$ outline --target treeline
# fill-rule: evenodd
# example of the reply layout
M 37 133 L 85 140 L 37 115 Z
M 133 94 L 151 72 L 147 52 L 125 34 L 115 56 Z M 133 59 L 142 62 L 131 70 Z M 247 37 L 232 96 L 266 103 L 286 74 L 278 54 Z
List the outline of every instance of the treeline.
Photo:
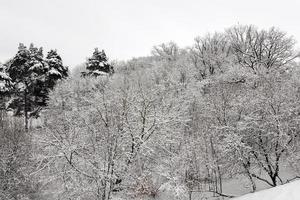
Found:
M 76 70 L 70 77 L 62 76 L 56 80 L 52 87 L 47 87 L 47 97 L 44 102 L 35 97 L 30 101 L 46 103 L 45 108 L 41 116 L 42 122 L 39 126 L 30 128 L 22 136 L 7 139 L 20 148 L 28 146 L 28 150 L 16 151 L 11 154 L 13 145 L 4 145 L 6 151 L 2 151 L 8 158 L 1 163 L 0 179 L 5 180 L 13 176 L 27 180 L 26 187 L 12 181 L 8 183 L 1 181 L 1 191 L 7 199 L 60 199 L 97 199 L 106 200 L 114 198 L 126 199 L 161 198 L 166 191 L 171 192 L 163 199 L 192 199 L 196 193 L 204 193 L 222 197 L 232 197 L 223 190 L 227 180 L 241 177 L 249 183 L 249 192 L 257 190 L 257 183 L 261 182 L 271 187 L 284 183 L 299 176 L 299 112 L 300 89 L 298 53 L 295 49 L 295 40 L 276 28 L 261 30 L 253 26 L 234 26 L 222 32 L 196 38 L 193 46 L 184 49 L 171 42 L 155 46 L 152 51 L 152 56 L 134 59 L 109 65 L 105 54 L 97 49 L 86 64 L 87 71 Z M 22 128 L 10 125 L 4 125 L 9 132 L 4 133 L 1 142 L 8 144 L 5 138 L 19 132 L 13 130 Z M 6 85 L 16 82 L 11 73 L 7 74 L 1 73 Z M 287 165 L 291 171 L 292 177 L 284 177 L 281 172 Z M 23 162 L 13 162 L 8 155 L 16 155 Z M 47 75 L 42 85 L 49 85 Z M 18 80 L 28 76 L 18 74 Z M 32 91 L 44 91 L 40 86 Z M 8 121 L 20 119 L 4 117 Z M 15 186 L 20 189 L 11 192 Z M 32 108 L 28 113 L 35 113 Z M 19 98 L 25 96 L 23 91 Z M 24 105 L 25 99 L 19 101 Z

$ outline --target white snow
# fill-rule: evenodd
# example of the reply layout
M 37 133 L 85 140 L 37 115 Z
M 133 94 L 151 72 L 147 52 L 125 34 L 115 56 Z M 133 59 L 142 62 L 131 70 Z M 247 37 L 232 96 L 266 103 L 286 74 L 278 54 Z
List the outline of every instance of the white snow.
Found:
M 5 84 L 5 83 L 0 81 L 0 92 L 4 92 L 8 91 L 8 89 Z
M 30 70 L 41 69 L 43 66 L 39 61 L 38 63 L 36 63 L 32 66 L 28 69 Z
M 18 82 L 17 87 L 19 91 L 23 91 L 27 88 L 26 87 L 24 83 L 19 83 Z
M 187 188 L 182 184 L 174 182 L 167 182 L 162 185 L 161 186 L 158 191 L 157 198 L 155 199 L 160 200 L 166 200 L 170 199 L 175 200 L 183 200 L 188 199 L 187 194 Z
M 62 76 L 61 75 L 61 73 L 57 71 L 57 70 L 52 68 L 49 72 L 49 74 L 54 75 Z
M 8 80 L 10 80 L 10 78 L 6 73 L 0 72 L 0 78 Z
M 299 200 L 300 198 L 300 180 L 299 180 L 283 185 L 268 189 L 264 190 L 254 193 L 249 194 L 236 198 L 233 199 L 236 200 Z
M 48 62 L 52 64 L 55 64 L 62 65 L 62 61 L 56 58 L 51 58 L 47 59 Z
M 99 70 L 96 70 L 92 72 L 95 74 L 102 75 L 107 75 L 107 73 Z

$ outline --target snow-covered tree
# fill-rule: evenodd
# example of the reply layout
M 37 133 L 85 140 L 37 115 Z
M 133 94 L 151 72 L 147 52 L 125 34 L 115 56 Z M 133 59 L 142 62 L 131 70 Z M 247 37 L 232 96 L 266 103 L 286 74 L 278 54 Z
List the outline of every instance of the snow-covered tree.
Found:
M 165 43 L 159 44 L 161 45 L 154 46 L 151 53 L 152 53 L 152 55 L 160 59 L 160 60 L 173 61 L 177 60 L 179 56 L 180 52 L 178 45 L 174 42 L 170 41 L 172 42 Z
M 5 118 L 0 119 L 0 150 L 1 154 L 0 169 L 0 199 L 14 200 L 17 199 L 38 199 L 37 194 L 38 188 L 35 181 L 29 174 L 34 171 L 35 166 L 34 160 L 32 156 L 32 148 L 31 144 L 30 137 L 23 129 L 23 123 L 20 119 L 8 117 L 3 117 Z
M 299 55 L 295 50 L 295 40 L 284 32 L 278 29 L 273 27 L 268 30 L 260 30 L 252 25 L 245 25 L 247 26 L 238 25 L 230 28 L 226 30 L 226 35 L 230 43 L 231 49 L 236 58 L 236 61 L 242 66 L 251 70 L 252 72 L 257 73 L 264 71 L 276 70 L 290 63 L 296 59 Z
M 213 35 L 207 35 L 204 37 L 199 37 L 195 38 L 195 43 L 190 51 L 190 58 L 193 65 L 196 69 L 198 73 L 197 75 L 200 80 L 208 77 L 217 73 L 223 73 L 231 62 L 231 58 L 230 47 L 229 43 L 224 34 L 220 33 L 216 33 Z
M 92 76 L 96 77 L 98 76 L 110 74 L 114 73 L 114 69 L 113 66 L 108 63 L 108 60 L 104 50 L 100 51 L 96 47 L 91 58 L 88 58 L 86 64 L 86 68 L 87 72 L 82 72 L 82 76 Z
M 0 63 L 0 94 L 3 95 L 7 94 L 11 90 L 12 84 L 11 79 L 6 72 L 4 65 Z
M 14 114 L 18 116 L 24 115 L 25 119 L 25 128 L 28 129 L 28 119 L 31 117 L 37 117 L 41 108 L 47 105 L 48 95 L 49 91 L 53 88 L 57 80 L 66 77 L 67 73 L 67 68 L 63 67 L 60 56 L 54 51 L 50 51 L 46 59 L 44 59 L 43 54 L 42 48 L 36 48 L 32 43 L 28 49 L 22 44 L 20 44 L 17 53 L 12 60 L 8 63 L 7 72 L 14 86 L 12 90 L 11 98 L 7 104 L 8 108 L 14 110 Z
M 56 50 L 50 50 L 47 55 L 45 60 L 47 63 L 49 67 L 49 68 L 47 72 L 47 79 L 48 87 L 51 89 L 53 89 L 57 81 L 57 80 L 62 79 L 68 77 L 68 69 L 65 65 L 64 67 L 61 56 L 58 54 Z

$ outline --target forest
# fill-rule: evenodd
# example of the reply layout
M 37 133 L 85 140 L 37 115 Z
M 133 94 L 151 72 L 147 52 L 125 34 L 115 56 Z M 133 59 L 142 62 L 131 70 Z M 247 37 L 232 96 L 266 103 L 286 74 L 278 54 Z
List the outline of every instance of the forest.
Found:
M 253 25 L 235 25 L 223 31 L 196 37 L 192 46 L 182 48 L 172 41 L 154 46 L 149 56 L 134 58 L 126 61 L 114 60 L 110 61 L 104 51 L 96 48 L 84 63 L 73 67 L 65 66 L 58 50 L 51 50 L 47 53 L 32 44 L 27 47 L 21 43 L 14 56 L 0 65 L 0 199 L 5 200 L 196 200 L 218 200 L 229 199 L 266 188 L 276 187 L 300 178 L 300 55 L 294 38 L 278 28 L 261 29 Z

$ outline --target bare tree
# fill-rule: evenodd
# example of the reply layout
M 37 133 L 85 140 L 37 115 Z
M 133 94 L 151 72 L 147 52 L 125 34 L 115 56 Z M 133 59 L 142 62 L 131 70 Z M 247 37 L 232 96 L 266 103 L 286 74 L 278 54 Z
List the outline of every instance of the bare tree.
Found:
M 291 63 L 295 58 L 299 56 L 294 49 L 295 44 L 295 40 L 291 37 L 290 37 L 285 33 L 273 27 L 268 30 L 259 30 L 255 27 L 251 25 L 247 26 L 235 26 L 227 30 L 226 33 L 231 45 L 232 50 L 239 64 L 250 69 L 255 73 L 262 70 L 267 70 L 267 71 L 280 68 L 287 64 Z
M 176 43 L 172 42 L 168 42 L 170 43 L 163 43 L 159 45 L 153 47 L 152 54 L 153 55 L 158 57 L 164 60 L 171 61 L 176 61 L 174 60 L 178 59 L 179 52 L 179 48 Z
M 227 66 L 225 66 L 230 64 L 230 47 L 227 39 L 224 34 L 218 33 L 213 34 L 215 35 L 208 35 L 204 37 L 197 37 L 193 46 L 190 51 L 191 56 L 191 60 L 196 69 L 198 70 L 201 77 L 203 79 L 210 75 L 214 75 L 216 73 L 221 73 L 225 71 Z

